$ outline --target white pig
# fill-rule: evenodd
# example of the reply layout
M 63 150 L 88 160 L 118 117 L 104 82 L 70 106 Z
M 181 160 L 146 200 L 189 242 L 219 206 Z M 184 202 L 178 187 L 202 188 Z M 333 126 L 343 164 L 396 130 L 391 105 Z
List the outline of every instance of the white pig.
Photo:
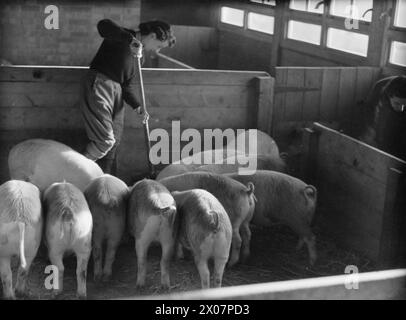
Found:
M 275 219 L 290 227 L 300 238 L 298 249 L 305 243 L 308 249 L 310 265 L 313 265 L 317 258 L 317 254 L 315 244 L 315 236 L 311 229 L 311 225 L 316 207 L 317 199 L 317 190 L 313 185 L 308 185 L 302 181 L 286 174 L 272 171 L 262 171 L 260 170 L 252 175 L 246 176 L 235 174 L 229 174 L 228 176 L 240 182 L 245 183 L 250 180 L 255 186 L 257 202 L 255 208 L 253 222 L 262 225 L 265 220 Z
M 45 234 L 51 263 L 58 268 L 59 275 L 58 280 L 58 287 L 54 289 L 54 295 L 60 294 L 63 290 L 63 281 L 64 269 L 63 258 L 65 254 L 72 252 L 76 255 L 77 261 L 76 275 L 77 277 L 77 294 L 80 299 L 86 298 L 87 294 L 86 290 L 87 268 L 89 258 L 91 251 L 92 225 L 92 216 L 85 198 L 82 192 L 71 183 L 62 182 L 64 183 L 55 183 L 48 187 L 43 196 L 46 213 L 46 221 Z
M 175 232 L 174 225 L 176 214 L 176 204 L 174 199 L 166 187 L 156 181 L 147 179 L 143 179 L 135 184 L 131 189 L 128 211 L 130 233 L 134 236 L 137 258 L 138 269 L 136 286 L 141 287 L 145 285 L 147 269 L 147 254 L 149 246 L 153 242 L 159 242 L 162 248 L 161 267 L 161 286 L 165 288 L 170 288 L 170 275 L 169 266 L 175 243 Z
M 220 202 L 224 207 L 231 221 L 233 231 L 231 256 L 229 262 L 230 267 L 236 264 L 239 260 L 241 250 L 241 260 L 244 261 L 249 256 L 250 250 L 250 245 L 251 233 L 249 225 L 253 215 L 255 206 L 254 185 L 249 181 L 245 185 L 225 176 L 206 172 L 193 172 L 166 178 L 159 181 L 171 191 L 186 191 L 192 189 L 203 189 L 213 194 Z
M 104 173 L 97 164 L 64 144 L 52 140 L 38 139 L 31 139 L 22 142 L 13 147 L 9 154 L 8 161 L 10 176 L 13 179 L 28 181 L 37 186 L 42 192 L 53 183 L 65 181 L 73 184 L 83 191 L 90 182 L 95 178 L 100 176 Z
M 108 174 L 102 176 L 93 180 L 86 189 L 84 193 L 88 203 L 93 219 L 92 251 L 93 255 L 94 275 L 94 280 L 98 281 L 102 278 L 103 282 L 111 279 L 112 271 L 112 266 L 115 259 L 116 252 L 122 238 L 125 227 L 127 204 L 129 189 L 125 183 L 119 179 Z M 103 251 L 103 246 L 106 241 L 106 250 L 104 267 L 102 269 Z
M 200 189 L 194 189 L 192 190 L 172 193 L 176 202 L 178 211 L 177 218 L 177 224 L 179 224 L 179 240 L 181 245 L 193 252 L 195 263 L 200 275 L 201 283 L 202 288 L 210 288 L 210 272 L 208 266 L 209 259 L 213 259 L 214 263 L 214 287 L 221 287 L 224 269 L 229 257 L 232 235 L 232 228 L 230 220 L 226 211 L 217 198 L 207 191 Z
M 16 290 L 17 295 L 26 295 L 26 282 L 31 264 L 37 253 L 41 240 L 43 222 L 41 201 L 39 189 L 30 183 L 22 181 L 12 180 L 0 185 L 0 271 L 3 288 L 3 297 L 6 299 L 15 299 L 15 294 L 12 285 L 12 272 L 10 267 L 11 257 L 18 254 L 20 258 L 20 264 L 17 277 Z

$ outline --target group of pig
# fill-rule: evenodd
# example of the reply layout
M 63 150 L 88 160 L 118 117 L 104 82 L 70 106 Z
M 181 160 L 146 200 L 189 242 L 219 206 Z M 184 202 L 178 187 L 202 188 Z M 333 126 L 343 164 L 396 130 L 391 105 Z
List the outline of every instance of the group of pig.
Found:
M 161 286 L 170 288 L 169 264 L 174 252 L 179 259 L 183 257 L 183 247 L 191 251 L 200 276 L 202 289 L 210 287 L 210 274 L 208 262 L 212 258 L 214 269 L 214 287 L 220 287 L 226 263 L 230 267 L 250 256 L 251 223 L 269 226 L 275 219 L 289 226 L 298 234 L 300 246 L 306 243 L 311 265 L 316 259 L 315 237 L 310 228 L 316 206 L 317 196 L 316 188 L 282 172 L 285 168 L 278 152 L 258 156 L 258 170 L 252 175 L 238 175 L 235 165 L 213 165 L 203 166 L 185 165 L 185 161 L 168 165 L 155 180 L 144 179 L 129 187 L 120 179 L 103 173 L 97 165 L 65 145 L 49 140 L 34 139 L 22 142 L 10 151 L 9 166 L 11 180 L 0 186 L 0 269 L 4 298 L 15 298 L 9 259 L 14 255 L 20 255 L 20 261 L 15 292 L 23 295 L 26 290 L 26 280 L 30 265 L 37 253 L 42 237 L 44 224 L 44 239 L 51 264 L 57 266 L 59 273 L 59 288 L 53 293 L 58 294 L 63 290 L 64 254 L 71 251 L 77 256 L 77 293 L 80 299 L 86 297 L 87 264 L 92 251 L 95 280 L 110 280 L 116 252 L 126 229 L 134 236 L 137 259 L 137 286 L 145 286 L 148 248 L 152 242 L 159 242 L 162 249 L 161 266 Z M 215 149 L 212 153 L 223 152 Z M 103 255 L 104 243 L 106 249 Z

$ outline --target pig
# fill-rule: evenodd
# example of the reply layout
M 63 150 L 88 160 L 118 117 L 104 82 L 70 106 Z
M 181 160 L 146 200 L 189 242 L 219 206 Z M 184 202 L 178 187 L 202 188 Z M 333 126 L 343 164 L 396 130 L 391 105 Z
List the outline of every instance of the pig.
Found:
M 255 195 L 257 199 L 253 221 L 253 223 L 263 225 L 264 220 L 270 222 L 270 219 L 277 220 L 291 228 L 299 237 L 298 250 L 305 242 L 308 250 L 310 264 L 313 265 L 317 259 L 317 255 L 315 243 L 316 239 L 311 229 L 311 225 L 315 211 L 317 202 L 317 189 L 313 186 L 286 174 L 272 171 L 259 170 L 252 175 L 247 176 L 235 174 L 227 174 L 227 176 L 243 183 L 250 181 L 254 183 L 256 190 Z
M 102 175 L 104 173 L 97 164 L 64 144 L 52 140 L 38 139 L 31 139 L 22 142 L 13 147 L 9 153 L 8 162 L 10 175 L 11 179 L 21 180 L 30 182 L 37 186 L 42 192 L 53 183 L 65 181 L 73 184 L 83 191 L 92 180 Z
M 229 257 L 229 252 L 231 247 L 232 229 L 231 223 L 227 213 L 217 198 L 205 190 L 199 189 L 192 189 L 192 190 L 180 192 L 174 191 L 172 194 L 176 202 L 178 211 L 177 217 L 179 228 L 179 241 L 181 245 L 193 252 L 195 263 L 199 273 L 201 281 L 201 285 L 203 289 L 210 287 L 210 272 L 208 266 L 208 260 L 213 258 L 214 264 L 214 287 L 221 287 L 224 269 Z
M 228 264 L 232 268 L 239 260 L 241 250 L 241 261 L 243 262 L 248 258 L 250 251 L 249 244 L 250 246 L 251 233 L 249 225 L 254 213 L 255 205 L 254 185 L 250 181 L 245 185 L 227 177 L 220 175 L 207 172 L 192 172 L 162 179 L 160 182 L 168 188 L 171 192 L 176 191 L 186 191 L 192 189 L 203 189 L 213 194 L 220 202 L 224 207 L 230 219 L 232 226 L 232 236 L 231 255 Z
M 121 180 L 108 174 L 105 174 L 95 179 L 89 184 L 84 193 L 86 199 L 93 217 L 92 248 L 94 271 L 94 280 L 97 282 L 101 280 L 108 281 L 111 279 L 112 271 L 112 266 L 114 262 L 117 249 L 124 233 L 126 218 L 127 202 L 129 194 L 129 187 Z M 105 241 L 107 245 L 104 267 L 102 269 L 103 249 L 103 245 Z
M 46 241 L 48 248 L 49 258 L 52 264 L 58 268 L 58 287 L 54 289 L 53 295 L 56 296 L 63 291 L 63 283 L 64 267 L 63 260 L 64 254 L 72 252 L 76 255 L 77 261 L 76 275 L 77 277 L 77 295 L 79 299 L 85 299 L 87 295 L 86 289 L 87 269 L 88 262 L 91 251 L 91 243 L 93 222 L 92 215 L 90 211 L 84 195 L 77 187 L 70 183 L 63 182 L 61 183 L 52 183 L 45 191 L 43 197 L 43 202 L 46 214 L 45 233 Z
M 256 129 L 249 129 L 239 134 L 233 139 L 229 140 L 226 147 L 230 149 L 235 149 L 240 152 L 254 156 L 259 155 L 257 156 L 263 155 L 268 156 L 274 158 L 279 158 L 279 149 L 274 139 L 264 132 Z M 244 150 L 237 144 L 242 137 L 244 137 Z M 252 150 L 254 143 L 256 143 L 256 153 L 249 152 Z
M 15 294 L 23 296 L 28 293 L 26 286 L 26 282 L 31 264 L 37 253 L 41 241 L 43 222 L 43 217 L 41 199 L 39 189 L 30 183 L 22 181 L 12 180 L 4 183 L 0 187 L 0 273 L 3 289 L 3 297 L 6 299 L 15 299 Z M 12 256 L 19 255 L 20 259 L 20 264 L 18 270 L 16 286 L 14 291 L 12 285 L 12 273 L 10 265 Z
M 285 162 L 280 157 L 274 158 L 270 156 L 264 155 L 259 155 L 257 156 L 250 156 L 242 158 L 245 161 L 249 162 L 246 164 L 239 164 L 239 160 L 238 157 L 230 157 L 224 160 L 224 164 L 213 164 L 200 166 L 192 171 L 206 171 L 215 173 L 220 174 L 232 173 L 249 174 L 256 170 L 271 170 L 281 172 L 286 172 L 287 168 Z M 256 164 L 254 168 L 249 167 L 252 162 Z
M 197 153 L 191 156 L 186 157 L 167 166 L 159 173 L 156 179 L 158 181 L 167 177 L 173 176 L 189 172 L 195 171 L 199 167 L 210 161 L 209 163 L 216 163 L 221 162 L 225 159 L 229 157 L 239 155 L 244 153 L 237 152 L 234 148 L 233 150 L 221 149 L 215 149 L 213 150 L 205 150 L 207 151 Z
M 174 249 L 176 233 L 174 224 L 176 216 L 176 204 L 174 199 L 166 187 L 155 180 L 144 179 L 136 183 L 131 189 L 128 208 L 129 232 L 135 237 L 135 245 L 138 269 L 136 286 L 141 288 L 145 286 L 147 269 L 147 254 L 149 246 L 153 242 L 159 242 L 162 249 L 161 264 L 161 286 L 166 289 L 170 288 L 170 262 Z

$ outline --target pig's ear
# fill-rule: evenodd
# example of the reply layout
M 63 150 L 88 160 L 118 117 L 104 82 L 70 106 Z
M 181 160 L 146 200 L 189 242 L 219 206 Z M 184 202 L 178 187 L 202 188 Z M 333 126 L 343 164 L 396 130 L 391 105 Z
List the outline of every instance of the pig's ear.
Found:
M 254 194 L 255 188 L 254 184 L 252 182 L 248 182 L 247 185 L 247 191 L 248 195 L 250 195 Z
M 312 199 L 316 199 L 317 197 L 317 190 L 314 186 L 310 185 L 307 185 L 304 190 L 305 196 L 308 198 Z

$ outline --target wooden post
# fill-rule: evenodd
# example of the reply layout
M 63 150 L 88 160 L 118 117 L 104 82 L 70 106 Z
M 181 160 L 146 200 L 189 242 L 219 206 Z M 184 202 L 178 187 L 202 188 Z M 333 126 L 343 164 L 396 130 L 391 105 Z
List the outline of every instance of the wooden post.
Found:
M 320 133 L 312 128 L 304 128 L 303 131 L 302 144 L 300 176 L 308 183 L 315 184 L 317 177 L 318 166 L 317 162 L 318 154 L 319 137 Z
M 256 77 L 257 97 L 257 128 L 262 131 L 263 131 L 272 136 L 272 129 L 273 106 L 274 94 L 274 87 L 275 79 L 270 77 Z
M 272 76 L 275 76 L 275 69 L 280 63 L 280 46 L 282 41 L 283 41 L 286 30 L 286 25 L 285 14 L 288 10 L 289 2 L 287 1 L 277 1 L 275 9 L 275 28 L 272 43 L 272 49 L 270 63 L 270 71 Z
M 402 259 L 405 260 L 405 248 L 403 247 L 406 241 L 401 241 L 402 237 L 406 237 L 405 232 L 405 220 L 404 215 L 406 211 L 405 188 L 405 175 L 402 171 L 392 168 L 388 169 L 388 175 L 386 189 L 386 193 L 380 242 L 379 257 L 378 262 L 381 268 L 391 267 L 400 263 Z

